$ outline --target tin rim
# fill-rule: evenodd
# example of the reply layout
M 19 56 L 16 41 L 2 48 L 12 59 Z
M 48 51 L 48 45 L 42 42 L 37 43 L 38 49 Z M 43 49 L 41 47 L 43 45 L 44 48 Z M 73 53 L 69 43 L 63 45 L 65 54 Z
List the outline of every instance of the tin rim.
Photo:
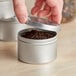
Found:
M 10 0 L 1 0 L 0 3 L 1 3 L 4 2 L 2 3 L 10 2 Z
M 39 39 L 38 41 L 37 39 L 28 39 L 28 38 L 25 38 L 21 36 L 21 33 L 23 33 L 25 30 L 27 31 L 28 29 L 25 29 L 21 31 L 18 33 L 18 40 L 24 42 L 24 43 L 39 44 L 40 43 L 41 44 L 47 43 L 48 44 L 48 43 L 52 43 L 57 40 L 57 33 L 55 31 L 56 35 L 53 37 L 52 38 L 48 38 L 48 39 Z M 34 29 L 34 28 L 29 28 L 29 29 Z M 40 30 L 43 30 L 43 29 L 40 29 Z M 36 29 L 36 28 L 35 29 Z

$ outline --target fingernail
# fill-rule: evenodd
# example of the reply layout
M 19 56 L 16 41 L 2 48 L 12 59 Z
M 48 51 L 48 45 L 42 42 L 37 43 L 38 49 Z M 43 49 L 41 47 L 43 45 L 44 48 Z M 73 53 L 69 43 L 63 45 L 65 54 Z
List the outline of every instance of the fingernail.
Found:
M 19 22 L 23 24 L 26 23 L 27 19 L 27 17 L 23 16 L 18 18 Z

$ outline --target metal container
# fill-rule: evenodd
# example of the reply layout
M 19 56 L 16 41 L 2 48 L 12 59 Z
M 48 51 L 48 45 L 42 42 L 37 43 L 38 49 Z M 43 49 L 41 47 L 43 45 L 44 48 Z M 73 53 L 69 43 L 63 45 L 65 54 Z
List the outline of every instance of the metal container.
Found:
M 0 22 L 0 40 L 2 40 L 2 24 Z
M 56 45 L 58 44 L 56 44 L 57 38 L 57 33 L 56 35 L 56 36 L 55 36 L 52 38 L 40 40 L 28 39 L 21 36 L 23 33 L 29 31 L 33 29 L 26 29 L 21 31 L 20 31 L 18 35 L 18 56 L 19 60 L 23 61 L 23 62 L 35 64 L 47 63 L 54 60 L 56 58 L 57 54 L 57 49 Z M 37 29 L 35 30 L 40 30 L 38 29 Z
M 57 41 L 56 43 L 57 39 L 57 35 L 59 30 L 60 30 L 60 26 L 58 24 L 52 23 L 53 22 L 46 20 L 48 19 L 44 19 L 36 17 L 29 17 L 29 18 L 26 24 L 29 26 L 29 25 L 34 27 L 32 28 L 23 30 L 19 32 L 18 37 L 18 56 L 19 60 L 23 61 L 24 62 L 34 64 L 38 64 L 47 63 L 54 60 L 56 58 L 57 54 Z M 53 37 L 48 39 L 37 40 L 36 38 L 36 40 L 34 39 L 30 39 L 22 37 L 22 34 L 28 31 L 32 30 L 33 29 L 44 31 L 51 31 L 56 33 L 57 34 Z
M 15 16 L 13 6 L 12 0 L 0 0 L 0 20 L 4 20 L 3 21 L 9 18 L 11 18 Z
M 13 18 L 9 21 L 0 21 L 0 29 L 1 27 L 0 34 L 1 35 L 0 38 L 1 40 L 6 41 L 16 41 L 17 39 L 17 35 L 19 31 L 25 28 L 27 28 L 27 25 L 19 23 L 16 18 L 17 17 Z

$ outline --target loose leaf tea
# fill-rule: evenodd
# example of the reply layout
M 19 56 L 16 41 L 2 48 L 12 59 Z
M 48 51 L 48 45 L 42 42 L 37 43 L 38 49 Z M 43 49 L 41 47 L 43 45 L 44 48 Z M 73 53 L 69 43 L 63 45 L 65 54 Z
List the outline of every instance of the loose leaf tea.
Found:
M 46 39 L 51 38 L 55 36 L 56 36 L 56 32 L 51 31 L 47 31 L 35 30 L 30 30 L 32 31 L 28 31 L 23 33 L 22 34 L 21 36 L 25 38 L 32 39 Z

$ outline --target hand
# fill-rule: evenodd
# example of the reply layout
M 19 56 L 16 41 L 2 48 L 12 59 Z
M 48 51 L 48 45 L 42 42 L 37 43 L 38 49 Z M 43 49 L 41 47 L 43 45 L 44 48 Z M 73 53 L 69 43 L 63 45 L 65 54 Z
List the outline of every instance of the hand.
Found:
M 25 4 L 25 0 L 13 0 L 14 7 L 15 13 L 19 21 L 19 22 L 24 23 L 27 21 L 28 14 L 27 13 L 27 9 Z
M 60 24 L 62 18 L 63 0 L 36 0 L 35 6 L 33 8 L 31 12 L 34 15 L 37 14 L 39 17 L 47 17 L 50 20 L 54 22 Z M 43 6 L 44 6 L 44 7 Z M 43 8 L 42 7 L 43 7 Z

